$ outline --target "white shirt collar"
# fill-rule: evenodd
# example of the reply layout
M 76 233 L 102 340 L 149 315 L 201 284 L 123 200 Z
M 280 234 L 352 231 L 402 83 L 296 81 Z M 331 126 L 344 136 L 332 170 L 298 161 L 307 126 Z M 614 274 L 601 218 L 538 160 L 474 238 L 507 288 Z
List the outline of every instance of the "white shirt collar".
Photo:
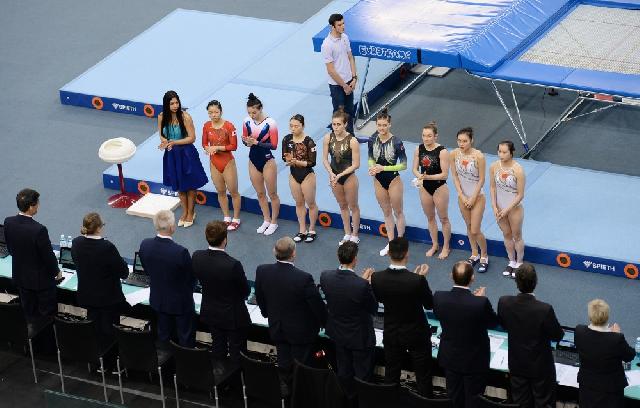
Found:
M 208 249 L 214 251 L 218 251 L 225 252 L 225 249 L 224 248 L 220 248 L 211 246 L 208 246 Z
M 609 326 L 607 325 L 599 326 L 591 324 L 588 327 L 593 330 L 595 331 L 604 332 L 610 332 L 611 330 Z
M 290 264 L 290 265 L 294 266 L 294 263 L 292 261 L 278 260 L 277 261 L 277 262 L 282 263 Z
M 102 237 L 98 235 L 84 235 L 85 238 L 91 239 L 98 240 L 102 239 Z
M 31 215 L 25 214 L 27 213 L 19 212 L 20 213 L 18 214 L 26 217 L 33 218 L 33 216 Z
M 389 269 L 400 270 L 407 269 L 407 267 L 402 265 L 398 265 L 390 264 L 389 267 Z
M 339 270 L 348 271 L 354 272 L 354 270 L 350 268 L 345 267 L 342 265 L 341 264 L 338 268 Z
M 163 235 L 159 233 L 158 232 L 157 237 L 159 237 L 160 238 L 173 240 L 174 239 L 170 236 Z
M 457 285 L 453 285 L 453 288 L 457 288 L 469 290 L 470 292 L 470 288 L 468 287 Z

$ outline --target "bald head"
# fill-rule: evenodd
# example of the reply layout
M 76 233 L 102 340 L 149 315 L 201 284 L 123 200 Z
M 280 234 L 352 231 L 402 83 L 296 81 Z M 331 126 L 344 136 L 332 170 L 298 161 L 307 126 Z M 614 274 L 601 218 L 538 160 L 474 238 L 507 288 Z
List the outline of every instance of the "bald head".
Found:
M 452 271 L 452 278 L 455 285 L 467 287 L 471 284 L 473 278 L 474 272 L 473 268 L 469 262 L 463 261 L 459 261 L 454 264 Z
M 294 258 L 295 254 L 296 245 L 292 238 L 287 236 L 279 239 L 276 243 L 274 249 L 274 253 L 277 260 L 282 261 L 290 261 Z

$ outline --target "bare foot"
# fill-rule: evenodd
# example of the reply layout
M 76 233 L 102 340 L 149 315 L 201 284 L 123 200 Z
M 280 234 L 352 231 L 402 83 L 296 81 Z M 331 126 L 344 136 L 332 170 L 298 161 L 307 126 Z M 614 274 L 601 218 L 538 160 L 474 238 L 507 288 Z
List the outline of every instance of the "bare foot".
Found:
M 447 258 L 449 256 L 450 252 L 450 248 L 445 247 L 443 249 L 438 257 L 438 259 L 443 260 Z
M 439 246 L 435 245 L 436 246 L 432 246 L 425 254 L 426 257 L 430 257 L 434 255 L 439 249 Z

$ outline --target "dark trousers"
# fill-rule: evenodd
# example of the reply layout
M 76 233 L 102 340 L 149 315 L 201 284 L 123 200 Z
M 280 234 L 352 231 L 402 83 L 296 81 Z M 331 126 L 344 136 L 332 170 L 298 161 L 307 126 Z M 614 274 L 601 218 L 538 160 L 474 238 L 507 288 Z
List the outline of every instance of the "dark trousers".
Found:
M 306 365 L 310 365 L 315 343 L 303 344 L 276 343 L 277 361 L 281 379 L 288 388 L 291 389 L 293 376 L 293 361 L 296 360 L 301 363 Z
M 354 91 L 348 95 L 346 95 L 343 88 L 339 85 L 333 85 L 329 84 L 331 99 L 332 99 L 333 113 L 341 108 L 349 115 L 349 119 L 347 123 L 346 129 L 349 133 L 353 134 L 354 130 L 353 127 L 354 117 Z
M 512 375 L 510 378 L 511 391 L 513 402 L 520 404 L 520 408 L 556 408 L 555 390 L 556 386 L 555 375 L 551 375 L 538 378 L 527 378 Z
M 157 312 L 157 332 L 158 340 L 164 343 L 168 343 L 171 338 L 171 334 L 175 324 L 175 329 L 177 336 L 178 344 L 184 347 L 195 347 L 195 317 L 194 312 L 189 312 L 184 314 L 178 315 L 167 314 L 162 312 Z
M 121 304 L 102 307 L 97 307 L 87 306 L 87 319 L 94 321 L 99 337 L 104 338 L 114 338 L 114 331 L 113 324 L 119 324 L 120 318 Z
M 53 317 L 57 312 L 57 305 L 56 288 L 54 285 L 53 287 L 41 290 L 34 290 L 23 288 L 19 288 L 20 299 L 24 314 L 28 323 L 36 323 L 44 317 Z
M 365 381 L 371 381 L 375 362 L 375 347 L 356 350 L 343 347 L 336 343 L 337 376 L 342 386 L 350 394 L 355 394 L 355 383 L 353 379 L 355 377 Z
M 210 326 L 210 330 L 212 337 L 212 353 L 215 358 L 224 358 L 228 355 L 230 356 L 230 360 L 234 363 L 240 364 L 240 352 L 246 353 L 247 347 L 248 327 L 243 327 L 231 330 L 222 329 Z
M 600 391 L 584 386 L 580 385 L 579 392 L 579 408 L 601 408 L 605 407 L 610 408 L 625 408 L 624 388 L 622 388 L 616 392 L 610 392 Z
M 449 370 L 445 370 L 446 386 L 448 395 L 452 402 L 454 408 L 475 408 L 479 406 L 476 400 L 476 396 L 484 394 L 487 382 L 487 373 L 476 374 L 469 374 L 459 373 Z
M 432 360 L 431 355 L 431 343 L 429 338 L 425 338 L 424 341 L 414 341 L 407 344 L 401 336 L 384 336 L 385 369 L 385 383 L 400 383 L 400 378 L 402 361 L 407 350 L 412 362 L 412 367 L 416 377 L 416 383 L 418 391 L 421 395 L 428 397 L 432 396 L 433 391 L 431 373 Z

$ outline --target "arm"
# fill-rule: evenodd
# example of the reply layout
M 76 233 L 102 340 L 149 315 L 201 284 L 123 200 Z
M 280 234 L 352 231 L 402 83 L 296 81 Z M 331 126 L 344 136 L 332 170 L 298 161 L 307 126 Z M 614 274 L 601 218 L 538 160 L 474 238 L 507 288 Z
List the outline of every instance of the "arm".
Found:
M 304 287 L 305 298 L 307 303 L 321 326 L 324 327 L 327 318 L 327 314 L 326 307 L 312 278 L 310 274 Z
M 237 259 L 233 267 L 236 277 L 237 281 L 237 285 L 239 292 L 243 299 L 247 299 L 251 292 L 251 289 L 242 265 Z
M 51 243 L 48 235 L 48 231 L 46 227 L 42 226 L 36 237 L 36 245 L 40 254 L 40 256 L 44 263 L 47 265 L 52 277 L 58 276 L 60 272 L 58 266 L 58 262 L 53 251 Z
M 620 334 L 620 344 L 619 346 L 621 355 L 621 359 L 626 362 L 629 362 L 633 360 L 635 356 L 635 351 L 627 342 L 624 336 L 625 335 Z
M 514 208 L 519 205 L 524 198 L 525 182 L 525 175 L 522 167 L 518 164 L 514 169 L 514 173 L 517 180 L 517 194 L 515 198 L 511 204 L 506 208 L 501 211 L 506 214 Z
M 128 266 L 126 262 L 120 255 L 117 249 L 113 243 L 107 241 L 110 247 L 109 250 L 112 263 L 113 270 L 117 275 L 119 279 L 125 279 L 129 276 L 129 271 Z
M 261 286 L 260 271 L 260 266 L 256 270 L 256 278 L 254 284 L 255 295 L 257 304 L 260 309 L 261 313 L 263 317 L 268 318 L 268 308 L 267 301 L 262 290 Z
M 487 327 L 488 328 L 493 328 L 497 326 L 498 324 L 498 318 L 492 307 L 492 306 L 488 298 L 484 297 L 485 303 L 485 316 Z
M 419 147 L 416 147 L 413 157 L 412 171 L 415 177 L 420 179 L 422 175 L 420 171 L 419 154 Z
M 421 302 L 424 308 L 424 309 L 428 310 L 433 309 L 433 295 L 431 290 L 425 277 L 421 275 L 420 282 Z
M 456 158 L 459 153 L 459 149 L 455 149 L 455 150 L 451 152 L 450 169 L 451 169 L 452 177 L 458 196 L 463 200 L 461 201 L 466 202 L 468 198 L 464 194 L 462 190 L 459 178 L 455 164 Z
M 296 167 L 309 168 L 313 168 L 316 164 L 317 151 L 315 142 L 312 139 L 308 138 L 306 143 L 307 151 L 307 155 L 304 160 L 300 160 L 293 158 L 292 161 L 292 165 Z M 284 151 L 284 145 L 283 148 Z
M 479 173 L 479 180 L 477 184 L 472 197 L 471 198 L 471 205 L 473 205 L 478 196 L 484 187 L 486 176 L 486 163 L 484 154 L 478 152 L 478 155 L 476 159 L 477 164 Z
M 441 173 L 430 175 L 425 174 L 421 176 L 423 180 L 447 180 L 448 176 L 449 168 L 449 153 L 446 149 L 442 149 L 439 154 Z
M 290 151 L 289 146 L 289 136 L 291 135 L 286 135 L 283 139 L 281 153 L 281 157 L 284 162 L 288 165 L 290 165 L 290 163 L 288 160 L 287 156 L 290 156 L 292 152 Z
M 397 143 L 395 148 L 396 158 L 396 165 L 391 165 L 383 166 L 383 171 L 402 171 L 406 170 L 407 166 L 407 158 L 403 143 L 398 139 L 399 142 Z
M 250 131 L 249 127 L 250 125 L 248 121 L 244 121 L 242 125 L 242 142 L 245 146 L 249 146 L 249 144 L 247 142 L 247 138 L 249 138 Z
M 352 159 L 351 166 L 347 167 L 343 172 L 335 176 L 338 178 L 348 174 L 353 173 L 360 167 L 360 150 L 359 143 L 355 137 L 350 138 L 350 146 L 352 153 Z
M 157 118 L 158 124 L 158 131 L 161 143 L 158 147 L 160 150 L 165 149 L 168 142 L 168 139 L 163 135 L 162 122 L 163 113 L 160 113 Z
M 322 163 L 325 169 L 329 175 L 331 180 L 332 176 L 335 176 L 332 171 L 329 160 L 329 138 L 330 138 L 329 134 L 326 134 L 323 139 L 322 146 Z
M 497 202 L 497 196 L 495 179 L 496 163 L 494 162 L 490 167 L 489 171 L 490 181 L 490 188 L 491 202 L 494 214 L 497 218 L 499 210 L 498 211 Z
M 202 129 L 202 141 L 201 139 L 203 149 L 208 153 L 210 152 L 207 150 L 208 144 L 208 138 L 206 130 L 207 128 L 207 123 L 209 122 L 205 122 Z
M 550 307 L 547 315 L 543 323 L 543 328 L 546 333 L 551 341 L 559 341 L 564 337 L 564 332 L 561 326 L 556 317 L 553 307 Z
M 376 160 L 374 159 L 373 148 L 373 141 L 371 137 L 368 142 L 368 167 L 370 168 L 376 165 Z
M 368 283 L 365 285 L 363 285 L 363 305 L 365 309 L 368 313 L 372 315 L 378 312 L 378 303 L 374 295 L 371 285 Z
M 182 145 L 193 144 L 195 141 L 195 130 L 192 118 L 187 112 L 183 112 L 184 125 L 187 131 L 187 136 L 179 140 L 173 140 L 169 142 L 167 147 L 174 145 Z
M 269 137 L 267 142 L 263 142 L 257 141 L 255 144 L 261 147 L 266 148 L 272 150 L 276 150 L 278 145 L 278 131 L 277 126 L 275 121 L 271 120 L 268 122 L 269 128 L 268 133 Z
M 230 135 L 229 138 L 229 143 L 223 147 L 222 148 L 223 151 L 233 151 L 237 150 L 237 133 L 236 129 L 232 123 L 228 122 L 226 122 L 224 126 L 226 127 L 227 133 L 228 131 Z
M 189 252 L 185 247 L 182 253 L 185 278 L 188 286 L 190 287 L 190 291 L 193 292 L 196 286 L 197 280 L 194 275 L 193 270 L 193 265 L 191 257 Z
M 349 51 L 348 54 L 352 76 L 352 80 L 350 84 L 350 86 L 354 91 L 356 86 L 357 80 L 357 70 L 356 66 L 355 59 L 351 51 Z M 349 50 L 350 48 L 350 43 L 347 39 L 347 41 L 349 45 Z

